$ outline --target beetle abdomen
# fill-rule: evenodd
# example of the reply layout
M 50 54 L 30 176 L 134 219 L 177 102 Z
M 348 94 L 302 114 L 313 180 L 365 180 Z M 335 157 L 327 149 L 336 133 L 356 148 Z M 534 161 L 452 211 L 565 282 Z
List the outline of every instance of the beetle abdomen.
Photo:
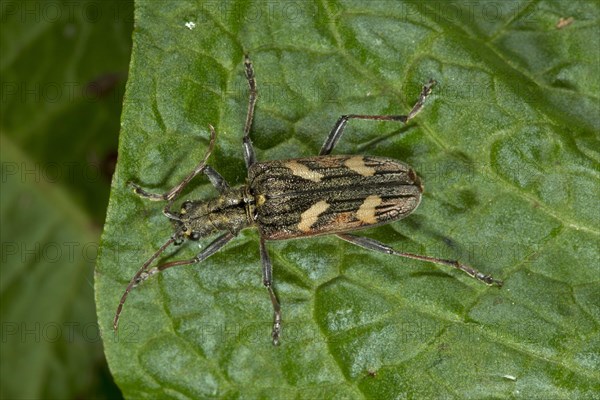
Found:
M 405 164 L 388 158 L 350 155 L 336 155 L 272 161 L 254 164 L 249 170 L 248 185 L 251 193 L 256 199 L 256 221 L 264 238 L 271 240 L 288 239 L 294 237 L 346 232 L 391 222 L 405 217 L 417 208 L 421 198 L 422 187 L 419 179 L 411 168 Z

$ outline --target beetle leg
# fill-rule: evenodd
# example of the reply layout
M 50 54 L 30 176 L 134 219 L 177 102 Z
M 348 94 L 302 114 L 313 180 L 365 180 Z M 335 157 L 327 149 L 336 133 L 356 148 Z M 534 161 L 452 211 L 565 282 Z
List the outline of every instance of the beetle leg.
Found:
M 204 260 L 218 251 L 230 241 L 235 236 L 229 232 L 216 239 L 211 243 L 200 253 L 192 259 L 176 261 L 171 262 L 157 266 L 148 270 L 148 266 L 172 243 L 175 242 L 173 238 L 166 242 L 151 258 L 147 260 L 137 273 L 133 277 L 122 296 L 113 321 L 113 327 L 116 332 L 118 326 L 119 318 L 125 302 L 131 290 L 150 277 L 168 268 L 176 266 L 198 263 Z
M 134 193 L 138 194 L 140 197 L 155 201 L 166 201 L 168 202 L 163 211 L 163 212 L 168 218 L 177 220 L 178 219 L 177 215 L 171 212 L 170 208 L 174 201 L 181 192 L 194 177 L 205 170 L 207 166 L 206 162 L 213 150 L 215 143 L 216 133 L 213 126 L 209 125 L 211 134 L 208 150 L 206 151 L 205 155 L 201 161 L 191 173 L 180 183 L 167 192 L 162 194 L 158 194 L 147 192 L 138 185 L 132 182 L 127 183 L 134 188 Z M 217 172 L 211 169 L 215 173 Z
M 203 172 L 208 178 L 213 186 L 222 194 L 228 191 L 231 188 L 227 182 L 218 172 L 208 165 L 206 165 Z
M 408 115 L 359 115 L 353 114 L 347 115 L 343 115 L 339 118 L 323 144 L 319 154 L 320 156 L 330 154 L 342 135 L 345 127 L 349 119 L 377 120 L 382 121 L 398 121 L 403 123 L 407 122 L 418 114 L 422 108 L 425 100 L 431 92 L 432 87 L 437 83 L 432 79 L 425 85 L 424 85 L 418 100 Z
M 257 90 L 255 77 L 253 67 L 248 55 L 246 53 L 244 62 L 245 72 L 249 87 L 249 101 L 246 120 L 244 128 L 243 145 L 243 150 L 246 167 L 248 168 L 256 162 L 256 158 L 251 140 L 249 136 L 252 124 L 255 106 L 258 94 Z
M 278 345 L 281 334 L 281 310 L 280 305 L 274 292 L 272 286 L 272 266 L 264 240 L 261 236 L 260 243 L 260 252 L 263 269 L 262 268 L 263 276 L 263 285 L 267 288 L 273 307 L 273 320 L 272 339 L 274 345 Z
M 502 286 L 503 282 L 494 278 L 490 275 L 486 275 L 471 267 L 465 265 L 455 260 L 448 260 L 397 251 L 390 247 L 382 243 L 370 238 L 348 234 L 337 234 L 337 236 L 346 241 L 369 250 L 373 250 L 387 254 L 405 257 L 434 263 L 449 266 L 461 270 L 471 276 L 489 285 L 493 285 Z

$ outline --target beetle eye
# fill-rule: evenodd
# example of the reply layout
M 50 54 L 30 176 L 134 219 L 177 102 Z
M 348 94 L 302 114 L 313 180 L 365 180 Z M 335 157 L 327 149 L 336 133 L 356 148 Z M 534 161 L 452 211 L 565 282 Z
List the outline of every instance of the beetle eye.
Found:
M 192 240 L 196 241 L 200 239 L 200 234 L 197 232 L 192 232 L 189 236 L 190 240 Z
M 183 203 L 182 204 L 182 208 L 186 210 L 189 209 L 190 205 L 191 205 L 191 201 L 188 200 Z

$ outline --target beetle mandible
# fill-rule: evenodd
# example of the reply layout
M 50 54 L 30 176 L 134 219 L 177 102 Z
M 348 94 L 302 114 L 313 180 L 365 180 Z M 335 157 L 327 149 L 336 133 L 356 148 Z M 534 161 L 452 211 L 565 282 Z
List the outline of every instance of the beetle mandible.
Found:
M 257 162 L 250 134 L 258 92 L 252 63 L 246 54 L 244 62 L 245 72 L 249 87 L 249 100 L 243 136 L 243 154 L 248 173 L 246 185 L 231 187 L 220 174 L 208 165 L 207 161 L 215 145 L 216 130 L 209 125 L 211 135 L 208 150 L 199 164 L 182 182 L 164 194 L 149 193 L 133 182 L 129 183 L 139 196 L 156 201 L 167 201 L 162 213 L 175 224 L 175 232 L 142 266 L 132 278 L 123 294 L 114 317 L 113 326 L 116 331 L 123 306 L 130 291 L 149 277 L 168 268 L 201 262 L 222 248 L 244 228 L 255 227 L 259 232 L 263 283 L 267 290 L 273 307 L 272 342 L 279 345 L 282 321 L 280 304 L 273 290 L 272 266 L 265 244 L 267 240 L 280 240 L 328 234 L 333 234 L 346 241 L 370 250 L 445 265 L 458 269 L 487 284 L 501 286 L 503 282 L 459 262 L 398 251 L 373 239 L 353 235 L 348 232 L 389 223 L 407 216 L 415 210 L 420 202 L 423 189 L 419 176 L 407 165 L 391 158 L 355 155 L 330 155 L 350 119 L 407 122 L 418 114 L 436 82 L 432 79 L 424 86 L 416 103 L 407 115 L 343 115 L 337 121 L 324 142 L 318 156 L 261 162 Z M 218 233 L 222 233 L 194 258 L 170 262 L 148 269 L 154 261 L 170 244 L 180 245 L 185 239 L 196 240 Z M 178 213 L 170 210 L 174 202 L 190 181 L 200 173 L 204 173 L 219 193 L 219 197 L 206 201 L 185 201 Z

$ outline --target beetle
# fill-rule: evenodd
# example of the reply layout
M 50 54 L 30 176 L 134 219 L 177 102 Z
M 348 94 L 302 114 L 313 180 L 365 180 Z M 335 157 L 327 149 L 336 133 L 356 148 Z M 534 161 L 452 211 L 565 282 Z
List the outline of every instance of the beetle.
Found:
M 351 119 L 407 122 L 418 114 L 436 82 L 432 79 L 424 86 L 416 103 L 407 115 L 343 115 L 337 121 L 324 142 L 318 156 L 291 159 L 257 162 L 250 134 L 258 92 L 253 67 L 249 57 L 245 54 L 244 65 L 249 88 L 249 99 L 242 143 L 244 158 L 248 173 L 245 185 L 231 187 L 220 174 L 208 165 L 207 161 L 215 145 L 216 132 L 213 126 L 209 125 L 211 135 L 208 148 L 202 160 L 182 182 L 164 194 L 149 193 L 133 182 L 129 182 L 138 196 L 155 201 L 167 201 L 162 213 L 174 223 L 175 230 L 171 237 L 148 259 L 131 279 L 120 300 L 113 322 L 114 331 L 118 329 L 119 318 L 128 295 L 133 288 L 153 275 L 172 267 L 199 263 L 221 249 L 243 229 L 253 227 L 259 230 L 263 285 L 267 288 L 273 309 L 272 343 L 278 345 L 281 337 L 281 306 L 273 290 L 272 267 L 265 241 L 307 237 L 318 235 L 333 234 L 346 241 L 369 250 L 445 265 L 458 269 L 487 284 L 501 286 L 501 281 L 454 260 L 448 260 L 398 251 L 373 239 L 353 235 L 348 232 L 393 222 L 411 214 L 420 203 L 423 187 L 419 178 L 413 169 L 404 163 L 390 158 L 355 155 L 330 155 L 342 135 L 347 122 Z M 222 233 L 193 259 L 174 261 L 148 268 L 170 244 L 180 245 L 185 239 L 195 241 L 217 233 Z M 204 173 L 219 193 L 218 197 L 206 201 L 190 200 L 184 201 L 178 213 L 171 210 L 172 205 L 186 185 L 200 173 Z

